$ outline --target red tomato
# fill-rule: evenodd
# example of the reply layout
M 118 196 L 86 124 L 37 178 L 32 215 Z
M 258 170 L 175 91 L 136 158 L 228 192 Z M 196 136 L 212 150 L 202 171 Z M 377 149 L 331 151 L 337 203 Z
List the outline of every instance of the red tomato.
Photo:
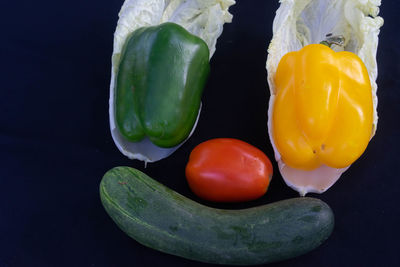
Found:
M 272 176 L 272 165 L 269 159 L 262 151 L 247 143 L 236 139 L 226 138 L 219 138 L 204 142 L 195 147 L 191 153 L 186 168 L 186 177 L 190 187 L 193 192 L 200 197 L 207 200 L 219 202 L 236 202 L 253 200 L 260 197 L 265 194 Z

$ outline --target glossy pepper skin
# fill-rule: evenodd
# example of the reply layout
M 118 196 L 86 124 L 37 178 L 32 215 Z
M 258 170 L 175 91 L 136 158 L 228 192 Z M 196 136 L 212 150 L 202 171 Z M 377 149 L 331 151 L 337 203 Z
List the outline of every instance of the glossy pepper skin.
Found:
M 284 162 L 291 167 L 306 170 L 312 170 L 323 164 L 334 168 L 343 168 L 348 166 L 358 159 L 365 150 L 371 137 L 373 125 L 373 112 L 372 91 L 367 69 L 359 57 L 351 52 L 335 52 L 327 46 L 320 44 L 313 44 L 305 47 L 299 51 L 286 54 L 279 63 L 275 77 L 276 97 L 273 108 L 272 121 L 274 142 Z
M 203 40 L 187 31 L 182 27 L 173 23 L 166 23 L 155 26 L 141 28 L 133 32 L 126 42 L 121 54 L 121 59 L 118 72 L 115 97 L 116 101 L 116 121 L 120 132 L 128 141 L 137 142 L 147 137 L 156 145 L 160 147 L 172 147 L 177 145 L 187 138 L 193 127 L 197 117 L 200 105 L 202 93 L 209 73 L 209 50 L 207 45 Z

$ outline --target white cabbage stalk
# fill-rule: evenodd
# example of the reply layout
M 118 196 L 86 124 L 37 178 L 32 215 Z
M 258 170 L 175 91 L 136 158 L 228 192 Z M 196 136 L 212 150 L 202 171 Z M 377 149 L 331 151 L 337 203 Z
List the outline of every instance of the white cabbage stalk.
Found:
M 125 0 L 119 13 L 119 18 L 116 30 L 114 34 L 114 48 L 112 56 L 112 64 L 109 105 L 110 124 L 111 134 L 116 145 L 123 154 L 131 159 L 138 159 L 146 162 L 153 162 L 166 157 L 173 153 L 181 144 L 172 148 L 160 148 L 151 143 L 149 139 L 147 138 L 140 142 L 134 143 L 127 141 L 119 132 L 116 126 L 114 110 L 114 90 L 122 48 L 126 40 L 130 33 L 141 27 L 148 26 L 152 26 L 167 22 L 172 22 L 181 25 L 187 30 L 203 39 L 208 45 L 210 52 L 210 59 L 214 53 L 217 39 L 221 34 L 223 30 L 223 24 L 231 22 L 232 16 L 227 9 L 232 5 L 235 4 L 235 0 Z M 197 124 L 197 120 L 191 132 L 192 134 Z
M 343 50 L 350 51 L 358 55 L 364 63 L 368 71 L 371 83 L 374 111 L 373 129 L 371 138 L 375 133 L 378 121 L 377 110 L 377 87 L 376 80 L 378 72 L 376 58 L 379 30 L 383 23 L 383 19 L 378 16 L 381 0 L 282 0 L 273 23 L 273 38 L 269 46 L 267 63 L 268 81 L 271 95 L 269 103 L 268 122 L 269 135 L 281 173 L 287 185 L 299 192 L 303 196 L 309 192 L 322 193 L 332 186 L 346 169 L 335 169 L 324 165 L 314 171 L 305 171 L 292 168 L 288 166 L 283 162 L 274 142 L 272 132 L 272 120 L 271 116 L 275 98 L 275 89 L 274 78 L 279 61 L 286 53 L 299 50 L 308 44 L 319 43 L 324 40 L 327 34 L 340 35 L 344 36 L 345 42 L 343 47 L 336 46 L 332 48 L 337 51 Z

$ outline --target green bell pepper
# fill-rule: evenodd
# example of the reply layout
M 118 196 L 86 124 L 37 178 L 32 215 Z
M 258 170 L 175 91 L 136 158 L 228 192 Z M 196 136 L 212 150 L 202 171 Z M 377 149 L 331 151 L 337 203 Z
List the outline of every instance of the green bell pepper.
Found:
M 115 107 L 117 127 L 122 135 L 131 142 L 138 142 L 147 137 L 156 145 L 160 147 L 173 147 L 185 140 L 189 135 L 195 123 L 199 110 L 203 89 L 206 83 L 210 69 L 209 62 L 209 50 L 207 44 L 200 38 L 190 33 L 182 27 L 173 23 L 166 23 L 155 26 L 139 28 L 131 34 L 128 38 L 122 51 L 117 78 L 115 97 Z

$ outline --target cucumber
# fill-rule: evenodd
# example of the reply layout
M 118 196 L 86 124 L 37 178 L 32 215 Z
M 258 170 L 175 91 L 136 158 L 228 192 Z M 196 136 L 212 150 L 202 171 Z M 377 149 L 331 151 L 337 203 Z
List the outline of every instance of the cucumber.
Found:
M 303 197 L 290 199 L 252 208 L 239 210 L 225 210 L 208 207 L 191 200 L 164 186 L 138 170 L 127 167 L 116 167 L 107 172 L 100 183 L 100 194 L 102 203 L 106 211 L 119 227 L 128 235 L 140 243 L 151 248 L 167 253 L 198 261 L 210 263 L 238 265 L 252 265 L 280 261 L 301 255 L 317 247 L 326 240 L 332 231 L 334 224 L 334 216 L 328 205 L 317 199 Z

